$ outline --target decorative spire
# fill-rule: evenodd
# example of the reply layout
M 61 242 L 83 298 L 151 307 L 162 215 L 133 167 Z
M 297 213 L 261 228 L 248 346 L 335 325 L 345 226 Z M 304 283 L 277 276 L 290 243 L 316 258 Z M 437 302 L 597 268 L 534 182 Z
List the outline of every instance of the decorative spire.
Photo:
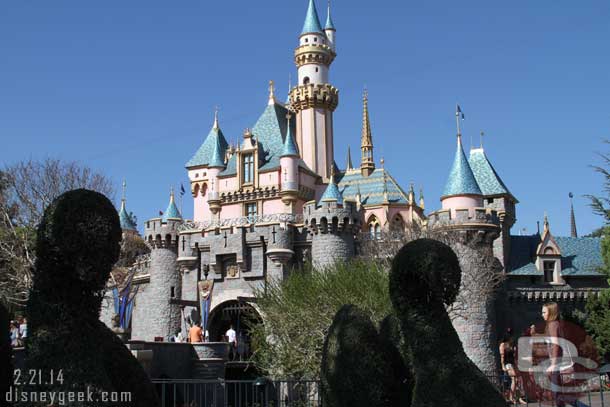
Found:
M 218 113 L 219 109 L 217 105 L 215 108 L 214 114 L 214 118 L 213 129 L 219 129 Z
M 350 147 L 348 145 L 346 164 L 346 171 L 352 170 L 353 168 L 352 162 L 351 155 Z
M 331 4 L 330 0 L 328 0 L 327 15 L 326 23 L 325 26 L 325 30 L 332 30 L 336 31 L 334 24 L 332 20 L 331 13 Z
M 419 193 L 420 191 L 419 205 L 421 209 L 425 209 L 424 198 L 423 192 L 423 188 L 420 188 L 420 189 Z
M 414 205 L 415 203 L 415 199 L 414 186 L 413 182 L 411 182 L 408 194 L 408 200 L 410 205 Z
M 126 197 L 126 182 L 127 181 L 123 180 L 122 185 L 122 191 L 121 206 L 121 210 L 123 210 L 125 209 Z
M 385 170 L 383 172 L 383 201 L 384 203 L 388 203 L 389 202 L 387 184 L 387 174 Z M 382 157 L 381 161 L 382 165 L 382 170 L 383 168 L 384 161 Z
M 483 147 L 483 139 L 485 134 L 484 131 L 481 131 L 480 134 L 480 147 L 478 148 L 482 149 Z
M 291 116 L 289 111 L 286 117 L 287 121 L 287 125 L 286 136 L 284 142 L 282 153 L 280 157 L 287 157 L 292 156 L 299 157 L 298 151 L 291 134 L 291 129 L 290 122 Z
M 548 217 L 546 211 L 544 213 L 543 231 L 543 235 L 549 232 L 550 226 L 549 228 L 549 224 Z
M 569 194 L 571 210 L 570 213 L 571 236 L 572 237 L 577 238 L 578 237 L 576 225 L 575 215 L 574 211 L 573 202 L 573 194 L 571 191 Z
M 461 132 L 459 124 L 459 120 L 464 117 L 458 104 L 456 109 L 457 133 L 457 148 L 453 164 L 441 198 L 450 196 L 469 195 L 483 195 L 477 182 L 463 149 L 461 137 Z
M 275 81 L 271 80 L 269 82 L 269 96 L 268 105 L 272 105 L 276 104 L 274 84 L 274 82 Z
M 365 87 L 363 94 L 363 116 L 362 123 L 361 146 L 361 170 L 364 176 L 368 176 L 374 171 L 375 167 L 373 156 L 373 146 L 370 122 L 368 108 L 368 92 Z
M 315 0 L 309 0 L 308 8 L 305 20 L 301 34 L 302 35 L 310 33 L 317 33 L 321 34 L 323 33 L 314 1 Z
M 456 105 L 456 118 L 457 134 L 458 138 L 461 138 L 462 133 L 461 135 L 460 119 L 463 120 L 464 120 L 465 117 L 459 105 L 457 103 Z
M 174 189 L 175 188 L 171 187 L 170 192 L 170 200 L 167 208 L 162 217 L 162 222 L 167 222 L 168 219 L 182 219 L 182 217 L 175 203 L 174 194 Z

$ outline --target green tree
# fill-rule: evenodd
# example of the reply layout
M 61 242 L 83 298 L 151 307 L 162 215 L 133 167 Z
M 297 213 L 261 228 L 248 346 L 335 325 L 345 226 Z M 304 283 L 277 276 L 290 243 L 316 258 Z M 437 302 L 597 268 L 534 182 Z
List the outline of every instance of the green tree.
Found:
M 378 326 L 383 319 L 392 312 L 388 288 L 388 273 L 374 262 L 354 261 L 350 263 L 338 264 L 324 271 L 318 271 L 307 265 L 303 270 L 294 270 L 284 281 L 270 281 L 266 288 L 256 289 L 257 305 L 264 318 L 264 323 L 255 324 L 252 329 L 253 348 L 255 352 L 253 358 L 255 365 L 266 374 L 275 378 L 316 379 L 320 377 L 320 368 L 325 337 L 336 313 L 345 304 L 355 304 Z
M 585 309 L 587 316 L 585 323 L 586 328 L 593 338 L 598 351 L 607 361 L 610 360 L 610 289 L 606 289 L 600 293 L 598 297 L 594 296 L 590 296 L 587 301 Z M 601 174 L 603 178 L 603 186 L 602 190 L 605 195 L 601 197 L 589 195 L 590 204 L 594 212 L 603 217 L 606 225 L 595 232 L 601 231 L 601 253 L 604 265 L 600 271 L 604 272 L 609 279 L 610 285 L 610 169 L 610 156 L 606 154 L 600 154 L 603 162 L 603 166 L 594 166 L 595 171 Z M 610 143 L 607 139 L 605 143 Z

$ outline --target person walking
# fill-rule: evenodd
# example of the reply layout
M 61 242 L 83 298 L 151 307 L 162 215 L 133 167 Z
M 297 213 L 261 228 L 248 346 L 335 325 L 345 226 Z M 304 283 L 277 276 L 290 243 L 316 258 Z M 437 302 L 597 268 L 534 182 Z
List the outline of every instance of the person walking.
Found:
M 229 329 L 226 331 L 225 335 L 230 345 L 229 353 L 230 359 L 230 360 L 234 360 L 236 355 L 236 351 L 237 339 L 236 331 L 233 329 L 233 325 L 230 325 Z
M 517 375 L 515 359 L 515 355 L 516 351 L 514 341 L 511 330 L 507 330 L 499 346 L 499 350 L 501 361 L 502 370 L 509 380 L 509 385 L 507 401 L 516 404 L 527 404 L 527 402 L 518 396 L 518 381 L 519 377 Z

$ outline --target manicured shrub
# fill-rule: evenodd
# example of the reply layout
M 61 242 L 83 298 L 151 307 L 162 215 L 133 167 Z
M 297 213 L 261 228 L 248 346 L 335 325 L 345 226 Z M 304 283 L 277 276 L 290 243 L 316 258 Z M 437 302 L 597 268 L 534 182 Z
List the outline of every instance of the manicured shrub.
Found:
M 459 290 L 461 278 L 461 271 L 457 257 L 450 247 L 438 241 L 429 239 L 419 239 L 406 244 L 394 258 L 390 278 L 390 295 L 396 314 L 400 320 L 406 348 L 403 352 L 410 355 L 415 380 L 411 405 L 415 407 L 439 407 L 443 406 L 462 407 L 498 407 L 505 406 L 505 400 L 489 381 L 464 353 L 460 340 L 444 307 L 454 302 Z
M 354 305 L 345 305 L 336 314 L 324 342 L 321 371 L 321 376 L 324 404 L 331 407 L 344 407 L 397 406 L 401 397 L 400 390 L 407 390 L 400 377 L 396 376 L 392 356 L 400 356 L 398 350 L 390 343 L 393 353 L 382 345 L 388 341 L 382 341 L 380 336 L 372 321 L 364 312 Z
M 27 369 L 35 369 L 45 375 L 62 371 L 62 382 L 56 379 L 52 385 L 37 387 L 37 391 L 44 387 L 51 391 L 65 390 L 130 393 L 132 406 L 156 406 L 160 404 L 153 386 L 140 365 L 123 344 L 99 319 L 103 290 L 111 269 L 119 256 L 121 233 L 118 215 L 112 203 L 103 195 L 92 191 L 80 189 L 65 193 L 59 197 L 46 209 L 37 234 L 37 257 L 33 278 L 33 287 L 30 294 L 27 307 L 29 338 L 26 361 Z

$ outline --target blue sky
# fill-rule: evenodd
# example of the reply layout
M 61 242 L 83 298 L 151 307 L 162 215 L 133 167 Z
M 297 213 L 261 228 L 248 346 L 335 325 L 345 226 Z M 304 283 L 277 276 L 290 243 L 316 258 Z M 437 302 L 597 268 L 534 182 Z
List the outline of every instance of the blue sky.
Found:
M 376 161 L 383 156 L 387 167 L 405 189 L 411 181 L 424 188 L 427 211 L 440 207 L 439 198 L 455 153 L 455 102 L 465 111 L 464 142 L 478 144 L 480 130 L 485 131 L 484 144 L 489 158 L 519 202 L 514 234 L 523 228 L 532 233 L 547 210 L 553 231 L 559 235 L 569 234 L 569 191 L 573 192 L 579 232 L 584 235 L 601 224 L 601 219 L 592 214 L 583 195 L 600 193 L 601 180 L 589 166 L 600 162 L 595 154 L 607 148 L 601 141 L 610 137 L 610 52 L 610 2 L 549 0 L 502 2 L 478 1 L 389 1 L 333 0 L 333 18 L 337 28 L 338 56 L 331 68 L 331 82 L 340 89 L 340 104 L 335 115 L 335 147 L 337 163 L 343 168 L 348 143 L 358 163 L 362 88 L 367 85 Z M 202 143 L 212 123 L 214 105 L 220 106 L 220 125 L 229 140 L 240 138 L 244 128 L 252 126 L 266 105 L 268 79 L 276 80 L 278 95 L 286 95 L 288 75 L 297 76 L 291 57 L 305 16 L 307 0 L 281 0 L 219 2 L 187 0 L 176 2 L 152 0 L 103 1 L 83 0 L 25 1 L 8 0 L 0 3 L 0 164 L 31 158 L 57 157 L 84 162 L 114 179 L 119 200 L 121 179 L 127 178 L 128 209 L 137 213 L 139 224 L 166 208 L 170 185 L 188 184 L 184 164 Z M 184 214 L 192 217 L 192 201 L 185 195 Z M 316 1 L 323 21 L 327 3 Z

